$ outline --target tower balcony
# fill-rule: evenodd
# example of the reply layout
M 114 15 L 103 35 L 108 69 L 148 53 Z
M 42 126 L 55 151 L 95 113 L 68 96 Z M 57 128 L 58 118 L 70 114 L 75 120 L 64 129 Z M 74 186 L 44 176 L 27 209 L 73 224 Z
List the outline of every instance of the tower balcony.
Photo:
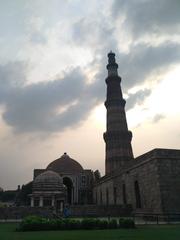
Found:
M 103 136 L 105 143 L 118 142 L 123 142 L 121 143 L 127 142 L 131 142 L 132 138 L 132 132 L 130 131 L 107 131 L 109 132 L 105 132 L 103 135 Z

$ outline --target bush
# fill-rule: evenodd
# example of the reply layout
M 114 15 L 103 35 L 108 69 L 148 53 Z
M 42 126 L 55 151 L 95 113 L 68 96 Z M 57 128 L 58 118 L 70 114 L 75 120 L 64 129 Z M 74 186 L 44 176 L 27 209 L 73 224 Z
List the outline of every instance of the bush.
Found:
M 0 208 L 6 208 L 7 206 L 7 204 L 5 203 L 0 202 Z
M 99 224 L 99 221 L 96 219 L 86 218 L 81 221 L 81 225 L 82 229 L 97 229 Z
M 99 223 L 99 229 L 108 229 L 108 221 L 106 220 L 100 220 Z
M 19 231 L 30 231 L 49 230 L 66 230 L 81 229 L 81 223 L 79 220 L 69 219 L 49 219 L 36 216 L 29 216 L 25 218 L 24 218 L 17 229 Z
M 44 230 L 48 224 L 48 219 L 43 218 L 36 216 L 29 216 L 25 218 L 24 218 L 20 224 L 19 228 L 23 230 L 24 231 L 28 231 L 32 230 L 34 231 L 38 231 L 39 229 Z
M 65 221 L 62 219 L 55 219 L 56 224 L 57 228 L 54 230 L 65 230 L 67 225 Z
M 68 230 L 66 229 L 71 230 L 81 229 L 81 222 L 79 220 L 71 219 L 65 219 L 63 220 L 62 221 L 62 228 L 60 229 L 64 230 Z
M 111 219 L 108 224 L 108 228 L 111 229 L 116 229 L 118 227 L 117 220 L 115 219 Z
M 25 218 L 24 218 L 20 224 L 17 230 L 20 231 L 30 231 L 51 230 L 66 230 L 87 229 L 114 229 L 118 227 L 118 224 L 116 219 L 112 219 L 108 222 L 107 220 L 96 219 L 90 218 L 85 218 L 81 220 L 73 219 L 67 218 L 69 219 L 49 219 L 36 216 L 29 216 Z M 120 220 L 119 218 L 119 228 L 134 228 L 135 226 L 134 221 L 130 219 L 125 219 L 121 218 Z
M 119 228 L 135 228 L 135 224 L 133 220 L 131 219 L 120 218 L 119 221 Z

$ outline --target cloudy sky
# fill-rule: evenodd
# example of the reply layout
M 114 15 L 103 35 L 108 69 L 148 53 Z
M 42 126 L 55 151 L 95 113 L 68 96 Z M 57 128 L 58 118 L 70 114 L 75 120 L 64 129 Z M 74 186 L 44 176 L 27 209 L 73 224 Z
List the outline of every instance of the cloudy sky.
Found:
M 103 103 L 105 99 L 106 89 L 104 80 L 106 76 L 107 53 L 111 50 L 116 53 L 116 59 L 119 65 L 119 74 L 122 78 L 122 89 L 127 102 L 126 106 L 129 129 L 133 132 L 133 145 L 134 155 L 137 156 L 157 147 L 170 148 L 180 148 L 180 31 L 180 0 L 174 0 L 85 0 L 30 0 L 0 0 L 0 133 L 0 186 L 6 189 L 12 189 L 31 180 L 34 168 L 44 168 L 53 160 L 59 157 L 65 152 L 81 163 L 84 168 L 99 170 L 104 174 L 104 144 L 102 136 L 105 129 L 105 109 Z

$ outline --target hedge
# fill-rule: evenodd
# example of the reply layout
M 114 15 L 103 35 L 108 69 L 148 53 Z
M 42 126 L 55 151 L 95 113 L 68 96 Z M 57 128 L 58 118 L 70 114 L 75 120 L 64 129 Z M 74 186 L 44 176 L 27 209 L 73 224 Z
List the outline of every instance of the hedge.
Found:
M 135 228 L 134 220 L 130 219 L 120 218 L 118 222 L 116 219 L 107 220 L 90 218 L 85 218 L 80 220 L 76 219 L 68 219 L 64 218 L 58 219 L 52 219 L 44 218 L 36 216 L 29 216 L 25 218 L 24 218 L 17 228 L 17 231 L 26 231 L 55 230 L 68 230 L 89 229 L 106 229 L 127 228 Z

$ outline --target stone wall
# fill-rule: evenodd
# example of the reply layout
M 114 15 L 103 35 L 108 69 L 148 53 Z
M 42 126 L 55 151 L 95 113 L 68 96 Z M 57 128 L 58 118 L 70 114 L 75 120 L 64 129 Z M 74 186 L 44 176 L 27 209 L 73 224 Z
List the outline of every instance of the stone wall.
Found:
M 72 205 L 69 207 L 70 211 L 70 216 L 73 217 L 111 217 L 117 216 L 115 217 L 126 216 L 130 216 L 132 212 L 132 208 L 129 206 L 107 206 L 87 205 Z M 30 215 L 34 215 L 51 218 L 56 217 L 62 217 L 64 213 L 60 212 L 56 213 L 55 212 L 53 208 L 33 207 L 7 207 L 5 208 L 0 208 L 0 220 L 17 219 L 21 219 L 25 217 Z
M 122 178 L 122 183 L 123 181 L 126 187 L 126 193 L 127 203 L 132 204 L 133 208 L 134 209 L 138 209 L 140 208 L 145 210 L 143 211 L 160 212 L 161 212 L 162 209 L 161 202 L 160 190 L 159 185 L 157 167 L 157 160 L 155 159 L 151 159 L 145 161 L 138 164 L 138 163 L 130 169 L 123 173 Z M 139 187 L 139 192 L 140 204 L 138 204 L 138 200 L 137 199 L 135 185 L 137 183 Z M 117 180 L 117 184 L 118 186 L 118 182 Z M 121 193 L 122 195 L 122 191 L 121 189 Z M 137 206 L 140 205 L 142 206 Z
M 141 202 L 141 207 L 146 210 L 153 209 L 153 211 L 161 211 L 161 205 L 160 192 L 157 171 L 157 164 L 155 159 L 150 161 L 137 164 L 127 170 L 113 176 L 105 178 L 95 186 L 94 191 L 94 201 L 99 205 L 107 205 L 107 190 L 109 193 L 109 204 L 124 205 L 128 204 L 133 206 L 133 209 L 136 209 L 135 182 L 137 181 L 139 185 L 139 191 Z M 100 196 L 102 193 L 102 203 Z M 95 200 L 97 195 L 97 201 Z
M 120 206 L 112 205 L 105 206 L 91 205 L 72 205 L 74 206 L 70 206 L 71 216 L 76 217 L 117 217 L 130 216 L 132 212 L 132 210 L 131 206 L 126 206 L 118 205 Z
M 25 207 L 8 207 L 4 208 L 0 208 L 0 219 L 21 219 L 27 216 L 32 215 L 36 215 L 44 217 L 49 217 L 49 218 L 53 217 L 53 211 L 52 209 L 36 207 L 37 208 Z
M 164 212 L 180 212 L 180 159 L 174 159 L 168 158 L 170 159 L 162 159 L 158 161 L 159 180 L 160 188 L 162 203 L 162 208 Z
M 97 205 L 120 204 L 130 204 L 135 211 L 139 211 L 159 213 L 164 212 L 180 212 L 180 150 L 162 149 L 155 149 L 151 151 L 140 156 L 127 165 L 127 167 L 122 170 L 118 170 L 111 175 L 105 176 L 98 181 L 94 187 L 93 197 L 94 201 Z M 107 200 L 107 194 L 109 199 Z

